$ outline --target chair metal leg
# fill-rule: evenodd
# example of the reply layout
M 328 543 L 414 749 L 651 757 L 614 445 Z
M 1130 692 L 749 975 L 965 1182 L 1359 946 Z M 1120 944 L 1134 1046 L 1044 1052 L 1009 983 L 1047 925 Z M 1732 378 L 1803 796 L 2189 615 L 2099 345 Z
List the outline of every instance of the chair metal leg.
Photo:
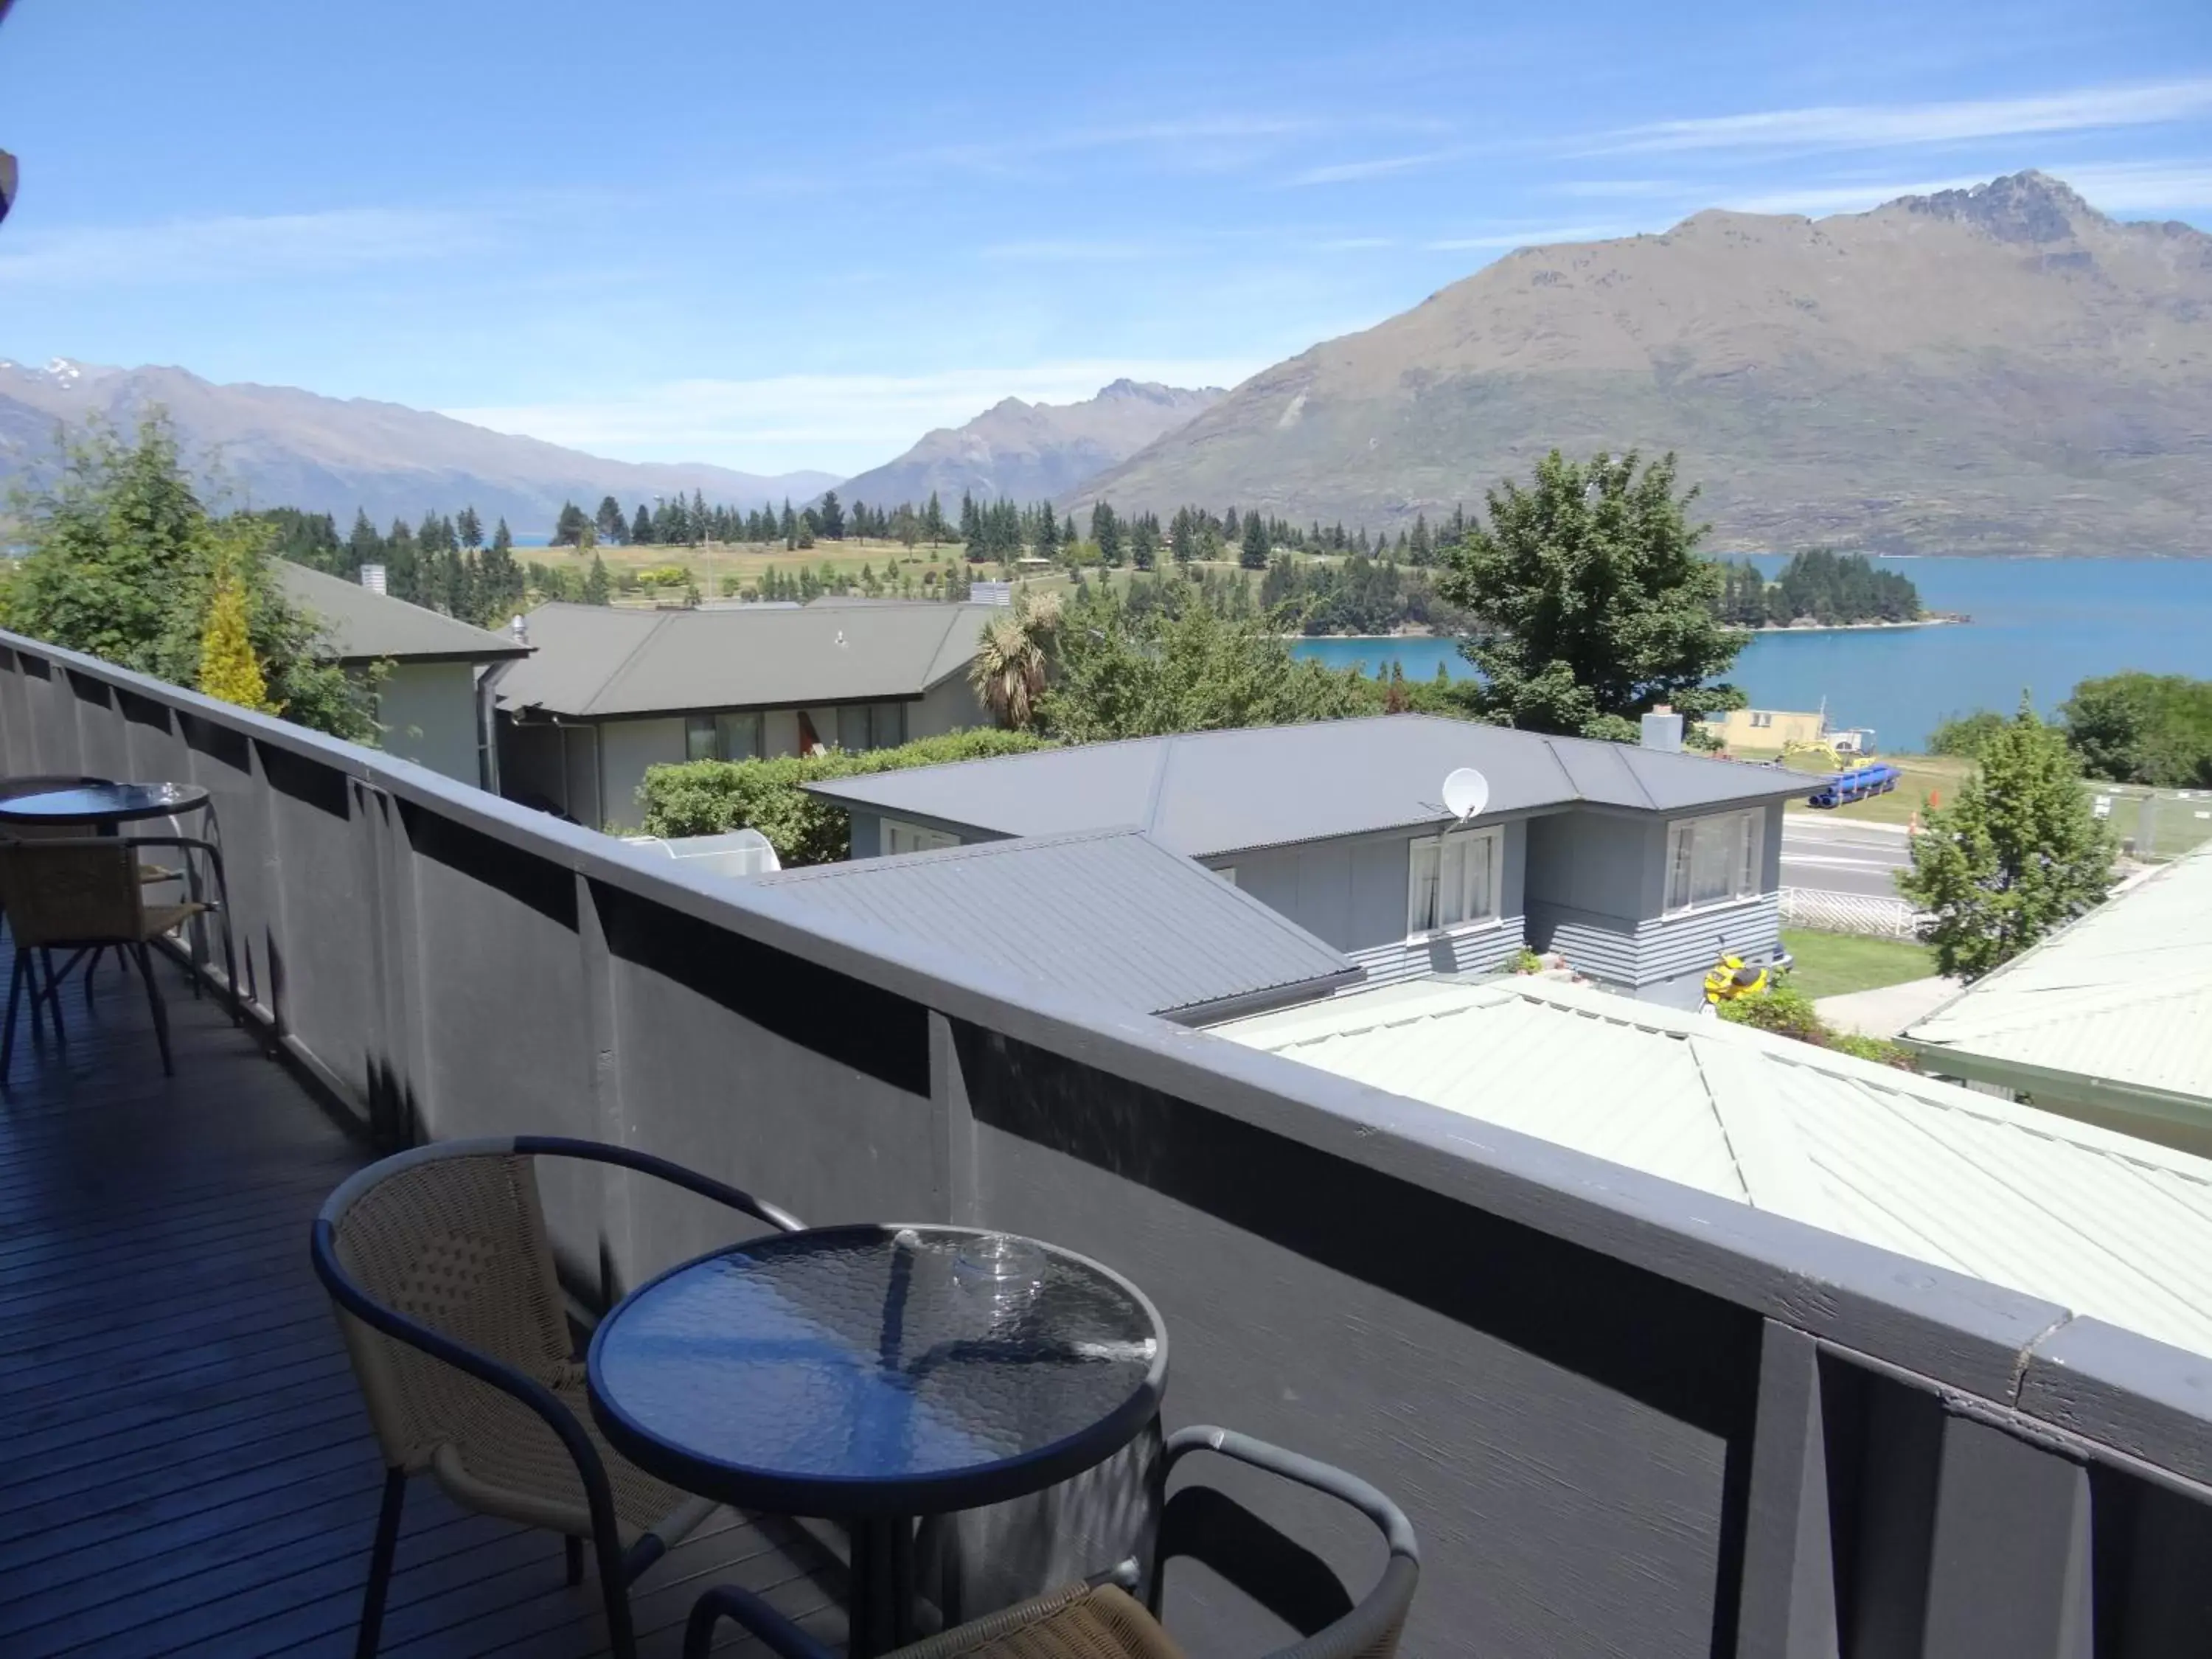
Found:
M 584 1576 L 585 1564 L 583 1540 L 572 1535 L 563 1538 L 566 1575 L 565 1583 L 572 1587 L 581 1583 Z
M 593 1537 L 596 1565 L 601 1581 L 609 1648 L 613 1659 L 636 1659 L 636 1650 L 625 1567 L 619 1541 L 612 1538 Z
M 0 1081 L 3 1081 L 9 1074 L 15 1032 L 16 1018 L 23 989 L 28 951 L 19 947 L 15 952 L 9 993 L 4 1036 L 0 1036 Z
M 146 988 L 164 1075 L 173 1076 L 173 1071 L 166 1008 L 151 967 L 149 947 L 142 941 L 132 947 Z
M 406 1474 L 400 1468 L 388 1468 L 356 1647 L 356 1659 L 374 1659 L 379 1646 L 381 1623 L 404 1499 Z
M 40 978 L 43 982 L 43 994 L 48 1006 L 57 1042 L 66 1042 L 61 1005 L 61 980 L 54 969 L 51 951 L 41 947 L 40 953 Z M 33 988 L 34 1006 L 39 990 Z

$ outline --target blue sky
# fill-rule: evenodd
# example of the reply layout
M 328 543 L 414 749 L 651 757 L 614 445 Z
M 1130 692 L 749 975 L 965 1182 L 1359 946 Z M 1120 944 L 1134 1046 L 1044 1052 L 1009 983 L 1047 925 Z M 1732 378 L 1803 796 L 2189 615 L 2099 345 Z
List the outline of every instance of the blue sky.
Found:
M 757 471 L 857 471 L 1008 394 L 1065 401 L 1118 374 L 1226 384 L 1324 337 L 1376 322 L 1520 244 L 1662 229 L 1705 205 L 1825 214 L 2032 166 L 2064 176 L 2108 212 L 2212 223 L 2212 6 L 2197 0 L 2056 3 L 1403 4 L 831 5 L 381 0 L 375 6 L 233 0 L 20 0 L 0 28 L 0 143 L 22 158 L 22 194 L 0 238 L 0 357 L 180 364 L 201 374 L 405 402 L 629 459 L 699 459 Z

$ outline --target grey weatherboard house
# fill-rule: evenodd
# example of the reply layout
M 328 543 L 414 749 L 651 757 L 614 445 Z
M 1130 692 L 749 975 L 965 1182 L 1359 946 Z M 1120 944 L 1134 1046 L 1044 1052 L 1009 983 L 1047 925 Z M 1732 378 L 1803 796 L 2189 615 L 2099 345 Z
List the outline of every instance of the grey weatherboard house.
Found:
M 1647 747 L 1535 734 L 1437 717 L 1405 715 L 1135 739 L 828 781 L 811 787 L 850 811 L 854 859 L 1000 838 L 1127 826 L 1206 866 L 1363 966 L 1369 981 L 1496 969 L 1524 945 L 1559 951 L 1589 977 L 1651 1000 L 1689 1006 L 1720 946 L 1759 953 L 1778 948 L 1781 810 L 1807 781 L 1778 770 Z M 1461 826 L 1440 802 L 1443 777 L 1462 766 L 1482 771 L 1491 788 L 1484 812 Z
M 552 603 L 525 619 L 533 656 L 502 676 L 496 692 L 502 793 L 533 805 L 552 805 L 586 825 L 617 827 L 638 822 L 636 793 L 649 765 L 706 759 L 734 760 L 800 755 L 818 747 L 878 749 L 981 723 L 985 715 L 966 678 L 989 607 L 921 601 L 798 607 L 752 605 L 716 610 L 653 611 Z
M 422 764 L 458 781 L 495 791 L 499 784 L 489 694 L 507 664 L 531 655 L 529 645 L 378 592 L 339 577 L 280 559 L 274 568 L 289 600 L 319 622 L 321 654 L 356 674 L 382 665 L 374 697 L 384 751 Z

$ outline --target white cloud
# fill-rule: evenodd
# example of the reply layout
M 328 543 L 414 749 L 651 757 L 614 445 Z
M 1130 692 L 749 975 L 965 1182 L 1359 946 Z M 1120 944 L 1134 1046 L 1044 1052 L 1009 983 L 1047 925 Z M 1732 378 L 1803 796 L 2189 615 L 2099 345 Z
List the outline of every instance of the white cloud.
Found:
M 901 453 L 928 428 L 960 425 L 1006 397 L 1049 403 L 1079 402 L 1121 376 L 1187 386 L 1234 385 L 1267 365 L 1261 359 L 1073 359 L 1012 368 L 971 368 L 915 375 L 799 374 L 749 380 L 693 380 L 647 387 L 607 398 L 494 407 L 451 408 L 441 411 L 459 420 L 625 459 L 706 461 L 760 472 L 814 467 L 849 475 Z
M 1758 214 L 1787 214 L 1809 216 L 1865 211 L 1905 196 L 1924 196 L 1954 189 L 1967 189 L 1989 181 L 1986 174 L 1941 179 L 1820 185 L 1782 189 L 1724 199 L 1719 205 L 1734 211 Z
M 488 240 L 483 219 L 449 212 L 367 208 L 281 216 L 230 216 L 137 225 L 70 227 L 13 238 L 0 252 L 0 285 L 95 286 L 206 283 L 333 274 L 371 265 L 416 261 L 481 248 Z
M 1594 152 L 1658 152 L 1783 148 L 1878 148 L 2181 121 L 2212 114 L 2212 80 L 2197 80 L 2081 89 L 2040 96 L 1910 105 L 1846 106 L 1790 109 L 1655 123 L 1607 134 L 1589 148 Z
M 1287 181 L 1293 185 L 1304 186 L 1352 182 L 1414 171 L 1451 160 L 1466 153 L 1462 148 L 1452 147 L 1385 157 L 1327 165 L 1310 168 L 1295 174 Z
M 2114 214 L 2165 214 L 2184 210 L 2212 208 L 2212 161 L 2149 161 L 2047 166 L 2045 170 L 2061 178 L 2098 209 Z
M 1129 262 L 1152 257 L 1156 250 L 1139 242 L 1071 239 L 1015 241 L 985 246 L 978 251 L 982 258 L 1010 262 L 1048 263 Z
M 1398 246 L 1397 239 L 1381 236 L 1347 236 L 1322 240 L 1314 245 L 1320 250 L 1335 252 L 1369 251 Z

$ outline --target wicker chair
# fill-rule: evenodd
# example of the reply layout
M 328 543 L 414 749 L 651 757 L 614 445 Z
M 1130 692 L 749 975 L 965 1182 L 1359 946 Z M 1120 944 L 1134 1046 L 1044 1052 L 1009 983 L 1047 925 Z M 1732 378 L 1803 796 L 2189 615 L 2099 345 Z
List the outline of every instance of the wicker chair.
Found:
M 114 946 L 136 961 L 145 984 L 164 1074 L 173 1073 L 166 1008 L 150 965 L 149 943 L 208 908 L 198 901 L 162 905 L 147 904 L 134 844 L 113 838 L 0 841 L 0 907 L 6 914 L 15 947 L 4 1036 L 0 1036 L 0 1078 L 6 1077 L 11 1060 L 17 1012 L 27 983 L 35 1024 L 40 1001 L 46 1000 L 61 1035 L 60 1002 L 50 953 L 56 948 L 82 951 Z
M 1393 1659 L 1419 1581 L 1418 1544 L 1407 1517 L 1380 1491 L 1340 1470 L 1224 1429 L 1200 1426 L 1179 1431 L 1165 1444 L 1164 1471 L 1194 1451 L 1215 1453 L 1333 1497 L 1364 1514 L 1384 1535 L 1389 1558 L 1377 1584 L 1356 1605 L 1328 1565 L 1217 1490 L 1193 1484 L 1178 1491 L 1163 1512 L 1153 1571 L 1143 1576 L 1135 1563 L 901 1648 L 888 1659 L 1182 1659 L 1182 1652 L 1157 1620 L 1165 1563 L 1175 1557 L 1198 1559 L 1290 1624 L 1302 1638 L 1270 1659 Z M 732 1618 L 783 1659 L 835 1659 L 830 1651 L 750 1591 L 727 1585 L 708 1589 L 695 1605 L 686 1629 L 684 1659 L 705 1659 L 720 1619 Z M 1152 1600 L 1148 1609 L 1123 1588 L 1147 1579 Z
M 615 1659 L 635 1654 L 628 1586 L 716 1507 L 648 1477 L 604 1443 L 589 1413 L 584 1366 L 576 1360 L 537 1184 L 538 1159 L 580 1158 L 641 1171 L 707 1197 L 781 1231 L 799 1227 L 795 1218 L 744 1193 L 657 1158 L 599 1143 L 550 1137 L 518 1137 L 434 1144 L 396 1155 L 359 1171 L 330 1195 L 313 1228 L 313 1267 L 332 1298 L 387 1469 L 356 1652 L 364 1659 L 376 1652 L 408 1478 L 427 1470 L 464 1507 L 563 1534 L 568 1583 L 581 1582 L 586 1540 L 595 1552 Z

